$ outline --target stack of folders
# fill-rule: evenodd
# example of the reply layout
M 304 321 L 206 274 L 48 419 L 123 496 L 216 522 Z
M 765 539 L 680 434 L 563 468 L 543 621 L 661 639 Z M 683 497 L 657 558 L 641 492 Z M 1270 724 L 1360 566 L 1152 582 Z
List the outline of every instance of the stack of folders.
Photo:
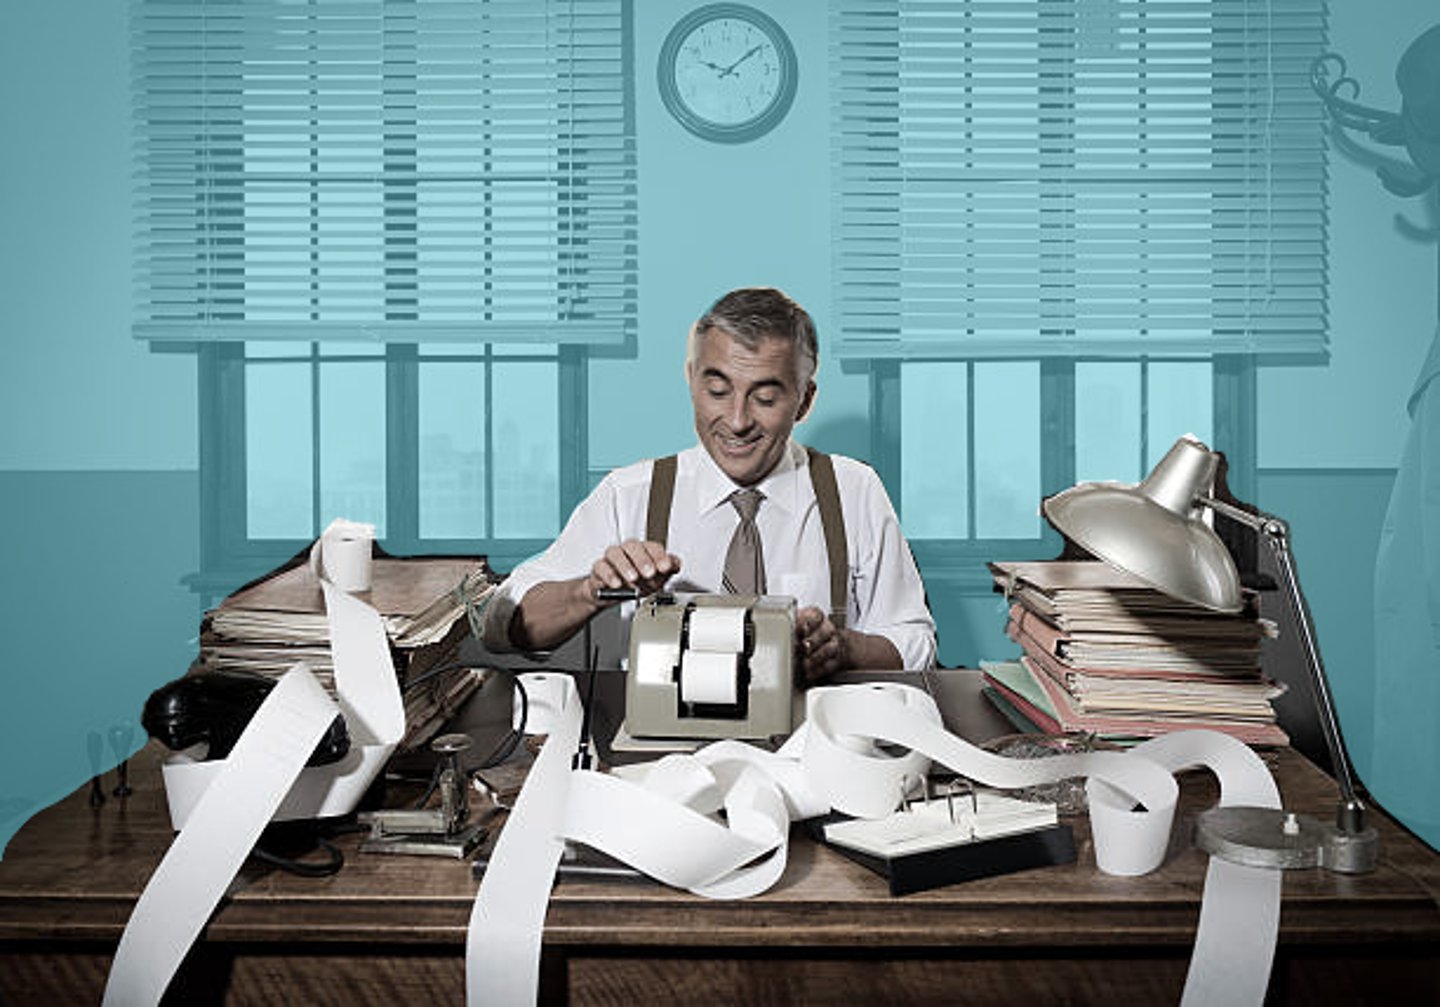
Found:
M 994 584 L 1009 600 L 1006 632 L 1023 650 L 1019 661 L 983 665 L 990 697 L 1011 719 L 1047 733 L 1086 732 L 1117 741 L 1137 740 L 1185 728 L 1213 728 L 1253 745 L 1285 745 L 1289 738 L 1276 722 L 1273 701 L 1284 688 L 1261 674 L 1261 640 L 1276 633 L 1274 624 L 1259 618 L 1257 599 L 1251 591 L 1240 614 L 1219 613 L 1172 598 L 1108 564 L 1090 561 L 991 562 Z
M 363 597 L 381 613 L 404 698 L 407 728 L 399 748 L 408 751 L 426 742 L 482 682 L 481 672 L 455 665 L 460 644 L 470 632 L 467 611 L 485 602 L 497 581 L 483 558 L 420 557 L 412 558 L 376 557 L 372 566 L 372 590 Z M 307 564 L 285 566 L 241 588 L 202 617 L 198 669 L 206 671 L 241 670 L 279 677 L 297 661 L 305 661 L 327 689 L 334 690 L 328 623 L 322 589 Z

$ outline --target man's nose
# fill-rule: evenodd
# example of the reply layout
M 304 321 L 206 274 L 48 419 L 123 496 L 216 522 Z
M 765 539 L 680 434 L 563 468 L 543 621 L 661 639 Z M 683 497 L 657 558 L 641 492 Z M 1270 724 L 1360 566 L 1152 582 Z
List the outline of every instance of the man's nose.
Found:
M 727 415 L 727 421 L 732 430 L 740 432 L 748 428 L 752 422 L 747 399 L 737 396 L 731 402 Z

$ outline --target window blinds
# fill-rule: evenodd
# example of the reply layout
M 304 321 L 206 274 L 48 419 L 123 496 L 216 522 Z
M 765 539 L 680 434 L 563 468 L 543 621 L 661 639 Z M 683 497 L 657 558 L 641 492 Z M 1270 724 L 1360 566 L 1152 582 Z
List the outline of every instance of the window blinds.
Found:
M 620 343 L 633 331 L 636 293 L 636 191 L 624 0 L 134 0 L 132 27 L 134 97 L 139 156 L 136 336 L 154 340 L 256 339 Z
M 838 355 L 857 358 L 965 358 L 1211 354 L 1314 355 L 1325 351 L 1325 160 L 1321 110 L 1308 87 L 1308 63 L 1325 49 L 1325 0 L 836 0 L 831 24 Z

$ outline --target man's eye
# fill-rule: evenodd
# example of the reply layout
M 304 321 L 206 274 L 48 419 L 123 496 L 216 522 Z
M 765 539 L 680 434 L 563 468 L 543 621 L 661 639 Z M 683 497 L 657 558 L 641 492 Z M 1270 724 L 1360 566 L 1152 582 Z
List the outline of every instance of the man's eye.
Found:
M 707 389 L 708 394 L 712 397 L 717 398 L 723 397 L 728 393 L 728 389 L 721 387 L 714 387 L 712 386 Z
M 755 401 L 760 406 L 766 408 L 772 407 L 776 404 L 777 399 L 773 397 L 756 397 Z

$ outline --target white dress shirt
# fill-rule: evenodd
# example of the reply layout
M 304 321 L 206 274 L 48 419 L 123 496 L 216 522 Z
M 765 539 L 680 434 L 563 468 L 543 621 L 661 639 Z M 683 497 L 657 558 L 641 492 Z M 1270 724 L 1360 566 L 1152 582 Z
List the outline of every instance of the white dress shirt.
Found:
M 923 584 L 883 485 L 873 469 L 848 457 L 832 455 L 845 526 L 849 567 L 847 627 L 891 640 L 908 670 L 933 667 L 936 650 L 934 623 L 925 603 Z M 559 537 L 544 552 L 516 567 L 499 590 L 505 597 L 491 604 L 492 614 L 508 616 L 535 584 L 572 579 L 587 575 L 608 546 L 630 539 L 645 539 L 652 460 L 645 460 L 610 472 L 573 513 Z M 776 468 L 755 487 L 765 495 L 757 514 L 769 594 L 795 597 L 799 607 L 814 606 L 830 612 L 828 558 L 817 499 L 810 478 L 806 450 L 792 440 Z M 666 587 L 675 592 L 723 593 L 721 580 L 726 550 L 740 517 L 727 499 L 737 487 L 699 444 L 679 453 L 666 549 L 681 560 L 681 569 Z M 636 606 L 627 602 L 620 613 L 627 623 Z

